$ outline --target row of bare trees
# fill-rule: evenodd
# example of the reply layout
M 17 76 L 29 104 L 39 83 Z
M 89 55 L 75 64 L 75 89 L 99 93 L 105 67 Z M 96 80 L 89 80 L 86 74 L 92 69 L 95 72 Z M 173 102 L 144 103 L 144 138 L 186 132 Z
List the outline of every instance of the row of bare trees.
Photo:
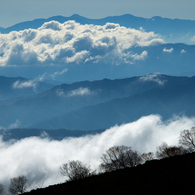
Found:
M 150 160 L 156 159 L 160 159 L 178 155 L 181 155 L 195 151 L 195 127 L 192 127 L 191 130 L 185 130 L 180 133 L 179 142 L 180 146 L 168 146 L 168 144 L 164 142 L 158 147 L 157 146 L 156 152 L 155 154 L 151 152 L 141 154 L 141 155 L 130 147 L 121 145 L 122 146 L 114 146 L 108 149 L 105 154 L 102 155 L 101 159 L 101 163 L 99 167 L 99 173 L 104 172 L 108 172 L 129 167 L 134 167 L 139 164 L 143 163 Z M 75 180 L 76 180 L 95 175 L 98 171 L 92 171 L 89 165 L 87 165 L 79 161 L 70 161 L 67 163 L 62 165 L 60 169 L 61 169 L 61 173 L 65 176 L 69 178 L 70 181 Z

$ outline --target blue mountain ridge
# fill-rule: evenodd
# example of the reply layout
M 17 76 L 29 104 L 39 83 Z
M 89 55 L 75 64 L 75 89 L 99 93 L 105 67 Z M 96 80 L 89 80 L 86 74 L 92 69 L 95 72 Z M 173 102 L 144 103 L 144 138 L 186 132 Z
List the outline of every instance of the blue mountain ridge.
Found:
M 69 84 L 65 84 L 59 85 L 36 95 L 4 101 L 0 103 L 0 122 L 1 126 L 8 128 L 12 127 L 15 122 L 18 121 L 18 128 L 58 129 L 81 130 L 88 130 L 105 129 L 116 124 L 120 124 L 134 121 L 143 116 L 153 114 L 158 114 L 162 116 L 164 120 L 168 119 L 174 115 L 179 115 L 194 116 L 195 95 L 195 91 L 194 87 L 195 83 L 195 77 L 178 77 L 156 74 L 152 74 L 141 77 L 135 77 L 123 79 L 117 79 L 113 80 L 105 79 L 97 81 L 85 81 Z
M 194 20 L 190 20 L 174 19 L 164 18 L 157 16 L 151 18 L 147 18 L 137 17 L 130 14 L 127 14 L 119 16 L 111 16 L 100 19 L 91 19 L 81 16 L 77 14 L 75 14 L 69 17 L 59 16 L 54 16 L 46 19 L 40 18 L 42 19 L 36 19 L 32 21 L 28 21 L 19 23 L 7 28 L 2 28 L 0 29 L 1 33 L 8 33 L 12 31 L 18 31 L 30 28 L 38 29 L 43 23 L 53 20 L 63 23 L 69 20 L 74 20 L 79 23 L 82 24 L 86 24 L 103 25 L 107 23 L 108 22 L 114 23 L 118 23 L 122 26 L 138 29 L 141 27 L 147 31 L 153 31 L 162 35 L 165 39 L 165 41 L 172 42 L 178 42 L 191 43 L 189 38 L 195 35 L 195 22 Z
M 85 107 L 60 116 L 55 117 L 52 119 L 33 125 L 33 127 L 39 128 L 54 129 L 63 127 L 72 130 L 76 129 L 85 130 L 92 130 L 104 128 L 108 128 L 117 124 L 120 125 L 124 123 L 132 122 L 140 118 L 140 117 L 155 114 L 162 116 L 162 120 L 167 120 L 175 115 L 180 116 L 184 116 L 193 117 L 195 114 L 194 110 L 195 100 L 195 77 L 187 78 L 189 77 L 170 77 L 163 75 L 162 77 L 166 82 L 162 85 L 139 93 L 126 97 L 118 98 L 111 101 L 95 105 Z M 148 84 L 152 82 L 151 80 Z

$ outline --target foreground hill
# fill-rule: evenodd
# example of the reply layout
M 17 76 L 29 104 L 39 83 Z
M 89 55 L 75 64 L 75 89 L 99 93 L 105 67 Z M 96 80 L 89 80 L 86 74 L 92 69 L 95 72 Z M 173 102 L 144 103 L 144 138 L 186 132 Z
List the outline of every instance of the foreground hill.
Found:
M 43 189 L 34 190 L 30 192 L 24 194 L 31 195 L 42 195 L 46 194 L 48 195 L 77 194 L 133 194 L 187 194 L 194 194 L 194 181 L 193 179 L 195 171 L 195 153 L 187 154 L 185 155 L 177 156 L 160 160 L 155 160 L 149 161 L 142 165 L 132 168 L 128 168 L 99 175 L 88 178 L 81 180 L 75 181 L 48 187 Z

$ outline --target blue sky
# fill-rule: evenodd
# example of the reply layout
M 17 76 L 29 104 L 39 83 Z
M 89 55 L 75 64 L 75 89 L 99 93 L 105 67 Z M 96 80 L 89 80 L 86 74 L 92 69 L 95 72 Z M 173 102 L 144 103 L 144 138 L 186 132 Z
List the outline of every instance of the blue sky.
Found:
M 92 0 L 32 0 L 0 0 L 0 27 L 7 27 L 22 21 L 32 20 L 38 18 L 47 18 L 55 15 L 70 16 L 75 13 L 89 18 L 100 18 L 108 16 L 127 14 L 128 13 L 137 16 L 145 17 L 149 18 L 153 16 L 158 16 L 171 18 L 190 19 L 195 20 L 195 0 L 98 0 L 100 1 Z

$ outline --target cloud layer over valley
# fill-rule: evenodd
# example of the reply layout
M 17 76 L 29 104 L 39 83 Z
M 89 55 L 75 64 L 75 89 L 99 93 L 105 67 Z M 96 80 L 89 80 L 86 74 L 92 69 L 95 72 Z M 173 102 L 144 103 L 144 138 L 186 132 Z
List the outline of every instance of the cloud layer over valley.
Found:
M 19 32 L 13 31 L 8 34 L 0 34 L 0 66 L 19 65 L 64 65 L 68 63 L 96 63 L 100 62 L 116 64 L 123 63 L 131 63 L 138 60 L 142 60 L 146 59 L 148 54 L 146 50 L 143 49 L 140 53 L 133 52 L 132 47 L 138 47 L 151 46 L 164 43 L 160 36 L 152 32 L 145 32 L 141 29 L 137 30 L 120 26 L 119 24 L 109 23 L 103 26 L 97 25 L 82 25 L 73 21 L 68 21 L 62 24 L 56 21 L 51 21 L 44 24 L 39 29 L 27 29 Z
M 195 125 L 194 118 L 181 117 L 181 118 L 176 117 L 163 123 L 160 116 L 154 115 L 149 116 L 143 117 L 134 122 L 118 126 L 117 125 L 107 130 L 101 134 L 77 138 L 71 138 L 60 141 L 51 140 L 43 133 L 42 138 L 32 137 L 16 141 L 6 142 L 0 141 L 0 157 L 1 159 L 0 164 L 1 170 L 0 183 L 8 184 L 10 178 L 20 175 L 26 175 L 32 185 L 31 187 L 36 187 L 45 186 L 56 183 L 62 182 L 66 179 L 60 174 L 60 166 L 64 163 L 68 162 L 68 160 L 80 160 L 85 163 L 90 164 L 93 169 L 96 169 L 100 163 L 100 156 L 109 148 L 115 145 L 125 145 L 130 146 L 141 153 L 150 151 L 155 152 L 157 146 L 159 146 L 162 142 L 166 142 L 170 145 L 178 144 L 178 138 L 181 131 L 185 129 L 189 129 Z

